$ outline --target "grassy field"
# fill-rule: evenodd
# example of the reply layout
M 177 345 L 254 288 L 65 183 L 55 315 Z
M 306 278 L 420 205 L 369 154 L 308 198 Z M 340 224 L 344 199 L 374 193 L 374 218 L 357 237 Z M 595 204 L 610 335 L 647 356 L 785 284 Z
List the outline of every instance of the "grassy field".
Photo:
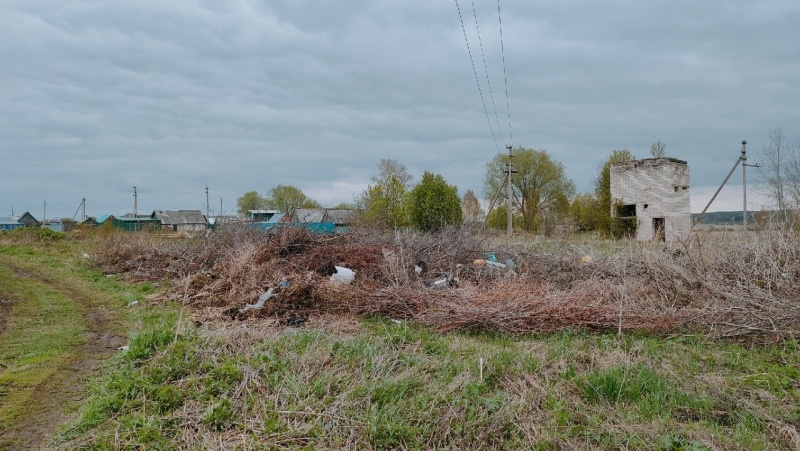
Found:
M 176 335 L 175 317 L 151 316 L 126 355 L 115 356 L 111 371 L 93 385 L 93 394 L 80 419 L 64 432 L 71 446 L 90 449 L 155 448 L 232 449 L 297 448 L 320 449 L 618 449 L 793 449 L 798 445 L 800 356 L 796 342 L 753 349 L 691 336 L 660 337 L 599 335 L 569 332 L 515 339 L 493 335 L 436 335 L 419 326 L 377 318 L 354 323 L 332 319 L 313 328 L 258 327 L 239 325 L 214 328 L 189 326 Z
M 314 317 L 300 327 L 289 327 L 276 318 L 252 317 L 242 321 L 214 320 L 177 305 L 144 305 L 144 296 L 161 289 L 152 283 L 129 285 L 103 275 L 79 257 L 95 243 L 65 240 L 49 243 L 0 245 L 0 261 L 33 274 L 57 275 L 61 283 L 53 285 L 0 266 L 1 298 L 13 301 L 6 329 L 0 333 L 0 412 L 12 427 L 39 385 L 76 355 L 86 337 L 86 309 L 114 311 L 117 334 L 130 336 L 127 352 L 115 352 L 95 373 L 83 394 L 72 401 L 75 414 L 61 426 L 50 447 L 66 449 L 789 449 L 800 449 L 800 344 L 795 340 L 716 340 L 701 334 L 592 333 L 575 330 L 517 337 L 493 333 L 436 333 L 415 323 L 378 316 L 363 318 L 329 315 Z M 603 242 L 579 242 L 580 253 L 599 255 L 610 251 Z M 76 292 L 96 292 L 99 303 L 75 305 Z M 536 243 L 556 249 L 573 245 Z

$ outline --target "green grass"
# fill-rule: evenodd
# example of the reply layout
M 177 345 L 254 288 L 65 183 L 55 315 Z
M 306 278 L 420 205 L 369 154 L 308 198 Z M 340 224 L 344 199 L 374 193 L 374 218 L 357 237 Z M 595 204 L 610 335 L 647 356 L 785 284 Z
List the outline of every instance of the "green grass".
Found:
M 80 343 L 85 326 L 78 310 L 70 300 L 43 283 L 17 275 L 12 271 L 0 266 L 0 298 L 15 300 L 8 317 L 7 330 L 0 337 L 0 431 L 8 428 L 36 393 L 37 386 L 50 377 L 70 358 L 72 349 Z
M 32 400 L 39 401 L 36 408 L 46 407 L 53 410 L 76 409 L 70 402 L 49 406 L 46 399 L 42 403 L 40 384 L 51 384 L 52 379 L 59 379 L 61 368 L 78 358 L 79 346 L 87 341 L 86 334 L 89 327 L 84 317 L 85 309 L 100 309 L 111 312 L 111 319 L 104 322 L 105 331 L 125 336 L 130 329 L 138 326 L 127 305 L 133 300 L 140 301 L 155 288 L 150 284 L 135 286 L 122 283 L 97 271 L 90 262 L 82 258 L 83 253 L 91 252 L 96 243 L 63 239 L 63 234 L 46 233 L 9 234 L 16 244 L 0 244 L 0 299 L 12 300 L 11 309 L 3 311 L 7 317 L 6 329 L 0 336 L 0 432 L 12 427 L 22 417 L 31 413 Z M 16 273 L 12 267 L 20 268 Z
M 110 367 L 114 370 L 95 385 L 92 401 L 64 436 L 72 446 L 87 448 L 121 445 L 131 447 L 202 447 L 223 440 L 223 446 L 233 447 L 245 440 L 254 447 L 340 448 L 350 446 L 367 449 L 480 447 L 502 449 L 553 449 L 576 446 L 599 448 L 692 449 L 728 448 L 779 449 L 789 446 L 769 424 L 796 422 L 798 395 L 796 385 L 767 402 L 757 402 L 754 390 L 762 389 L 738 382 L 755 369 L 769 369 L 768 359 L 780 358 L 797 367 L 796 344 L 745 350 L 739 346 L 687 337 L 669 339 L 641 336 L 623 338 L 570 332 L 520 339 L 488 335 L 436 335 L 419 326 L 376 319 L 366 320 L 362 333 L 344 334 L 331 331 L 289 329 L 279 334 L 232 336 L 228 333 L 188 330 L 173 338 L 174 323 L 155 316 L 147 320 L 141 335 L 146 353 L 118 355 Z M 740 366 L 732 369 L 722 364 L 738 355 Z M 711 358 L 720 364 L 698 365 L 695 360 Z M 146 423 L 154 418 L 171 419 L 161 423 Z M 184 441 L 190 423 L 192 441 Z M 482 379 L 479 360 L 484 359 Z
M 359 332 L 343 332 L 336 329 L 249 329 L 239 322 L 195 329 L 188 320 L 179 325 L 176 306 L 128 308 L 128 304 L 160 289 L 156 284 L 129 285 L 101 274 L 81 259 L 84 243 L 59 240 L 46 244 L 0 247 L 0 258 L 7 258 L 26 268 L 38 268 L 79 290 L 94 290 L 103 297 L 103 305 L 120 313 L 119 330 L 133 330 L 128 351 L 115 354 L 89 386 L 89 397 L 80 407 L 78 417 L 61 431 L 60 446 L 67 449 L 342 449 L 574 449 L 791 449 L 792 443 L 786 428 L 800 428 L 800 348 L 797 341 L 752 347 L 694 336 L 655 337 L 644 334 L 595 334 L 573 331 L 517 338 L 491 333 L 437 334 L 414 324 L 379 318 L 363 319 Z M 48 288 L 25 282 L 14 288 L 16 298 L 41 298 Z M 56 327 L 63 334 L 71 329 Z

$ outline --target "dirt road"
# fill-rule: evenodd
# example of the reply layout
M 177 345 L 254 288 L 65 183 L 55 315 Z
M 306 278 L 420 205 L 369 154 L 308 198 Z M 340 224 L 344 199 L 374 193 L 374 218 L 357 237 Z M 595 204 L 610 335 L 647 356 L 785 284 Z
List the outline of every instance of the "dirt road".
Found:
M 81 314 L 85 323 L 83 342 L 70 353 L 70 357 L 52 376 L 37 386 L 35 393 L 23 414 L 16 420 L 14 425 L 0 434 L 0 449 L 50 449 L 53 435 L 68 418 L 67 410 L 83 398 L 87 379 L 98 369 L 99 365 L 111 355 L 115 349 L 125 343 L 126 338 L 114 332 L 115 319 L 112 311 L 103 306 L 96 295 L 92 293 L 90 285 L 67 284 L 43 273 L 21 268 L 5 260 L 0 260 L 0 265 L 10 269 L 18 276 L 31 279 L 46 284 L 74 302 Z M 0 300 L 0 317 L 7 318 L 13 300 Z M 0 322 L 0 334 L 7 327 Z M 29 333 L 36 333 L 36 328 L 31 328 Z

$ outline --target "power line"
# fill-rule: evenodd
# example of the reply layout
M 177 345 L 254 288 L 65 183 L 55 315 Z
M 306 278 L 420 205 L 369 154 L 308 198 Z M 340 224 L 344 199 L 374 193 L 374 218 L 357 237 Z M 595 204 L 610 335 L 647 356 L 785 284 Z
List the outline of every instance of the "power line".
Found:
M 479 27 L 479 22 L 477 16 L 474 0 L 472 0 L 472 6 L 476 27 L 477 37 L 478 37 L 481 53 L 482 58 L 484 66 L 487 83 L 493 108 L 497 126 L 503 142 L 505 145 L 505 138 L 500 125 L 494 97 L 489 74 L 480 32 Z
M 511 142 L 513 145 L 513 134 L 511 124 L 511 116 L 509 102 L 508 88 L 506 68 L 503 39 L 503 34 L 500 3 L 500 0 L 497 0 L 498 12 L 498 17 L 500 34 L 500 38 L 502 58 L 503 69 L 505 90 L 508 118 L 509 133 Z
M 474 61 L 469 44 L 463 19 L 458 1 L 459 0 L 455 0 L 461 25 L 473 71 L 480 96 L 481 100 L 490 129 L 495 146 L 499 154 L 500 151 L 486 105 Z

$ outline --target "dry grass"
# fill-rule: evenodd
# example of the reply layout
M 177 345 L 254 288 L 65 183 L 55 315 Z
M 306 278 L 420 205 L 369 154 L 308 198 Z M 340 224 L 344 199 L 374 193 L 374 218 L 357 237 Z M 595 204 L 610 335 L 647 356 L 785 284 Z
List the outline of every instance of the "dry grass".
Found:
M 313 235 L 301 230 L 285 229 L 271 236 L 251 229 L 223 229 L 206 240 L 166 242 L 145 234 L 108 235 L 98 260 L 106 272 L 120 272 L 135 280 L 172 280 L 172 288 L 160 298 L 177 300 L 216 317 L 242 318 L 307 318 L 323 314 L 378 315 L 414 320 L 438 331 L 486 330 L 518 335 L 572 328 L 595 330 L 641 330 L 659 334 L 685 330 L 698 331 L 717 337 L 752 335 L 777 339 L 795 336 L 800 325 L 800 243 L 794 232 L 749 233 L 747 241 L 710 240 L 702 234 L 672 246 L 620 246 L 620 250 L 584 263 L 573 249 L 557 252 L 520 252 L 517 248 L 494 250 L 499 262 L 511 257 L 517 267 L 514 276 L 471 263 L 486 256 L 487 247 L 480 237 L 463 230 L 449 230 L 439 234 L 383 234 L 364 231 L 338 236 Z M 281 290 L 263 309 L 239 313 L 240 308 L 255 301 L 268 287 L 275 287 L 284 276 L 290 281 L 290 288 Z M 335 265 L 349 267 L 357 272 L 354 283 L 344 287 L 328 282 Z M 458 283 L 436 290 L 429 285 L 449 272 Z M 421 261 L 427 264 L 427 271 L 417 276 L 413 265 Z

